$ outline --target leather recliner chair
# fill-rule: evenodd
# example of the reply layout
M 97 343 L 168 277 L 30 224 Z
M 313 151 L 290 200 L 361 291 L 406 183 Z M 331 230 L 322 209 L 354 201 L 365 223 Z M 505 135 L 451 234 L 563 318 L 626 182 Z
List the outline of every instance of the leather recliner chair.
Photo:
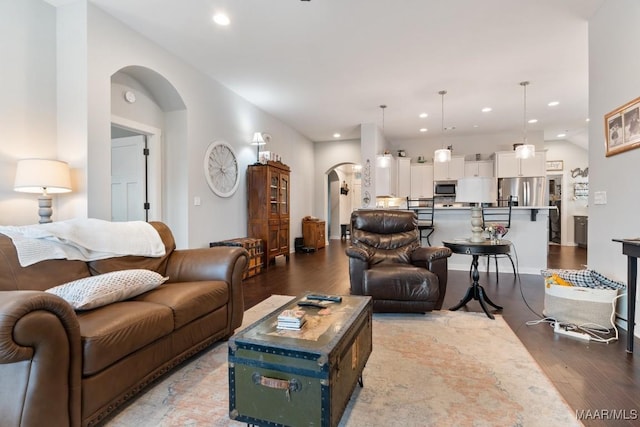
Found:
M 424 312 L 441 309 L 444 298 L 447 282 L 447 258 L 451 256 L 450 249 L 443 247 L 421 247 L 415 212 L 399 210 L 355 210 L 351 216 L 351 245 L 346 250 L 349 261 L 351 295 L 371 295 L 375 312 Z

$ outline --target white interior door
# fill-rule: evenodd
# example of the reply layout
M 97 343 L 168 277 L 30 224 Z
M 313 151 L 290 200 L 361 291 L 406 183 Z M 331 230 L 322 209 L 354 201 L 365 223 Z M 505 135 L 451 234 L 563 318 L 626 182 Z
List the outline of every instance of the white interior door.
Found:
M 146 186 L 145 159 L 144 153 L 145 145 L 145 137 L 140 135 L 113 139 L 111 145 L 111 175 L 112 221 L 124 221 L 145 220 Z

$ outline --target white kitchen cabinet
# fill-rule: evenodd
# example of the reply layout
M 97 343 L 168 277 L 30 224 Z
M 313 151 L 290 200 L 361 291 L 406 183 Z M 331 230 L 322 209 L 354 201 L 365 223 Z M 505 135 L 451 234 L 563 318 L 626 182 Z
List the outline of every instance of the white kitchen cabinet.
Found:
M 498 178 L 517 177 L 527 177 L 546 176 L 546 152 L 542 151 L 536 151 L 535 157 L 527 159 L 517 159 L 515 156 L 515 151 L 508 151 L 506 152 L 497 152 L 495 155 L 496 166 L 495 164 L 496 176 Z
M 415 164 L 411 165 L 410 172 L 411 182 L 410 195 L 412 199 L 423 198 L 432 198 L 434 189 L 433 184 L 433 172 L 434 168 L 433 164 Z
M 405 198 L 409 196 L 411 189 L 411 169 L 410 158 L 406 157 L 397 157 L 397 192 L 396 196 L 398 197 Z
M 456 180 L 464 177 L 464 157 L 452 157 L 450 162 L 434 162 L 434 181 L 439 181 Z
M 494 177 L 494 162 L 490 160 L 481 160 L 479 161 L 465 161 L 464 166 L 464 177 Z

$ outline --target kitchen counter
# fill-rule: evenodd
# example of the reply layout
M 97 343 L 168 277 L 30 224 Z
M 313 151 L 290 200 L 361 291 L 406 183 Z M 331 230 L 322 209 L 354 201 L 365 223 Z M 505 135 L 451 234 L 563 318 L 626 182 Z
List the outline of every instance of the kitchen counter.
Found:
M 557 209 L 553 206 L 518 206 L 512 208 L 511 228 L 505 238 L 513 243 L 511 254 L 521 274 L 540 274 L 540 270 L 547 268 L 548 238 L 548 218 L 550 209 Z M 442 241 L 469 238 L 471 234 L 471 220 L 469 207 L 457 207 L 436 207 L 434 215 L 435 230 L 429 241 L 435 246 L 442 245 Z M 471 259 L 468 255 L 453 254 L 449 261 L 449 268 L 453 270 L 460 270 L 469 271 Z M 508 259 L 499 259 L 499 272 L 512 272 L 511 264 Z M 482 273 L 486 271 L 486 257 L 480 260 L 479 269 Z M 495 272 L 495 265 L 493 260 L 490 272 Z

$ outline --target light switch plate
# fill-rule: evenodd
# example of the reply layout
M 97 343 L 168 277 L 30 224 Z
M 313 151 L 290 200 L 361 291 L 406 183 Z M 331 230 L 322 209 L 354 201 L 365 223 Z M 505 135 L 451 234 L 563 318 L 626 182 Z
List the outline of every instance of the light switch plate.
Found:
M 200 206 L 201 204 L 201 198 L 197 196 L 195 196 L 194 199 L 194 206 Z
M 594 204 L 597 205 L 606 205 L 607 203 L 607 195 L 606 191 L 598 191 L 594 192 Z

